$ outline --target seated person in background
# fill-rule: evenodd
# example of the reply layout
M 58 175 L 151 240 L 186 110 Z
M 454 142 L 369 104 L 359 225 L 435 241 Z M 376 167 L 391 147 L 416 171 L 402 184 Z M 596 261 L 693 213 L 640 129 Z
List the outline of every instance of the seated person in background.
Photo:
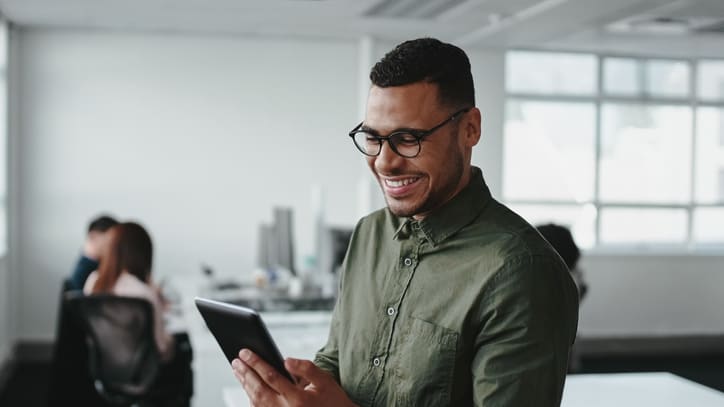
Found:
M 81 290 L 91 272 L 98 269 L 100 256 L 108 241 L 108 230 L 118 223 L 115 219 L 109 216 L 103 215 L 92 220 L 89 225 L 82 253 L 78 260 L 69 280 L 69 288 L 73 290 Z
M 580 251 L 574 240 L 570 231 L 567 227 L 562 226 L 550 223 L 542 225 L 536 227 L 539 232 L 554 248 L 565 262 L 578 289 L 579 293 L 579 299 L 582 300 L 586 293 L 588 288 L 586 283 L 583 278 L 582 272 L 577 266 L 579 260 L 581 255 Z
M 111 294 L 120 296 L 137 297 L 146 299 L 153 305 L 155 322 L 155 337 L 157 345 L 163 360 L 168 361 L 172 359 L 174 351 L 174 338 L 165 328 L 163 318 L 164 307 L 162 298 L 158 289 L 151 281 L 152 249 L 152 242 L 150 236 L 143 227 L 136 223 L 128 222 L 118 224 L 110 229 L 110 238 L 107 250 L 102 259 L 98 270 L 91 273 L 86 282 L 83 291 L 87 294 Z

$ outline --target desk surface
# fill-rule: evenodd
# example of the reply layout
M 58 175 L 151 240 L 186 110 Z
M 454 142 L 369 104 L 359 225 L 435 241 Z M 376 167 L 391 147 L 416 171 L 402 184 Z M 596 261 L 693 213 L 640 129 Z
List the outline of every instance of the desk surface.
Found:
M 669 373 L 623 373 L 621 374 L 596 374 L 568 375 L 561 407 L 639 407 L 643 406 L 672 407 L 692 406 L 701 407 L 724 407 L 724 394 L 696 383 Z M 246 407 L 250 405 L 246 396 L 240 386 L 223 388 L 223 397 L 227 407 Z
M 677 407 L 686 406 L 709 407 L 724 407 L 724 394 L 718 391 L 669 373 L 657 372 L 653 373 L 584 374 L 567 376 L 561 407 L 608 407 L 612 406 L 621 407 L 636 406 Z

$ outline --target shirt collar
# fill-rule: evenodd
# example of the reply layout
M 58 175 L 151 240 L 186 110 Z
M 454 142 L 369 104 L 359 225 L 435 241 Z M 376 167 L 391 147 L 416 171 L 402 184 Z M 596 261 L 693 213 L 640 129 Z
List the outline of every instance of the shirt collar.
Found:
M 412 218 L 399 219 L 400 224 L 394 235 L 395 240 L 405 239 L 414 234 L 420 234 L 432 244 L 437 245 L 456 233 L 465 226 L 469 224 L 477 217 L 492 198 L 489 190 L 483 178 L 481 169 L 472 166 L 471 178 L 467 186 L 443 206 L 420 221 L 416 221 Z

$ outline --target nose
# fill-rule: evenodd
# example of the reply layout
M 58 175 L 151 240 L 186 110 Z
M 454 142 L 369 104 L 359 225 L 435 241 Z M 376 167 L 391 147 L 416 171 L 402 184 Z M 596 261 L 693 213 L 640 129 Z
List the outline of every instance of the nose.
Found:
M 379 155 L 375 159 L 375 166 L 376 170 L 380 173 L 393 173 L 395 169 L 399 168 L 404 162 L 404 158 L 397 154 L 392 148 L 389 141 L 382 143 L 381 149 Z

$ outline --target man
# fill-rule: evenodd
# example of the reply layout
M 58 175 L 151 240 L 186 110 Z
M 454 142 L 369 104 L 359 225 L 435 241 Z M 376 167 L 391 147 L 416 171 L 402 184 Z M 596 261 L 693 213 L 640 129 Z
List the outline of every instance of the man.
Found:
M 471 166 L 472 147 L 480 140 L 481 112 L 475 107 L 473 81 L 467 56 L 457 47 L 427 38 L 401 43 L 373 67 L 365 120 L 350 133 L 358 149 L 363 153 L 386 198 L 387 207 L 362 219 L 356 226 L 344 264 L 338 301 L 335 308 L 328 342 L 318 353 L 314 362 L 288 359 L 284 365 L 300 382 L 294 386 L 248 350 L 242 350 L 233 364 L 234 372 L 255 406 L 309 405 L 314 406 L 554 406 L 560 403 L 569 349 L 576 335 L 578 294 L 562 260 L 529 224 L 491 197 L 479 169 Z
M 118 223 L 115 219 L 109 216 L 103 215 L 92 220 L 89 225 L 81 256 L 79 258 L 69 280 L 70 289 L 77 290 L 82 290 L 88 276 L 98 268 L 100 257 L 107 244 L 108 238 L 108 230 Z

